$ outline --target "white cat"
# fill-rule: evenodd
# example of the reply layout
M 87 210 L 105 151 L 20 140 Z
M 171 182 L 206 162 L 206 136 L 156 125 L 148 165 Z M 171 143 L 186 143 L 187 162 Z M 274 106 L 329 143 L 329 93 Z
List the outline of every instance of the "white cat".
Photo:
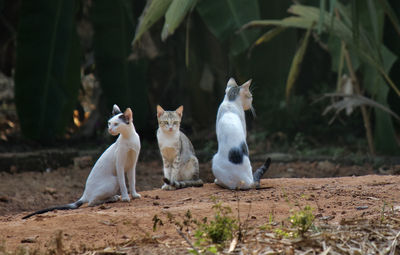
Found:
M 216 125 L 216 131 L 218 143 L 218 150 L 212 160 L 212 172 L 216 178 L 215 183 L 223 187 L 231 189 L 248 189 L 258 187 L 261 176 L 265 173 L 268 168 L 270 163 L 269 157 L 264 165 L 253 174 L 249 158 L 248 147 L 246 141 L 246 133 L 245 110 L 253 110 L 252 103 L 253 98 L 249 88 L 251 83 L 251 79 L 239 87 L 234 79 L 230 77 L 225 92 L 225 97 L 218 110 Z
M 117 141 L 110 146 L 98 159 L 88 177 L 82 197 L 74 203 L 43 209 L 23 217 L 25 219 L 37 214 L 40 214 L 55 210 L 66 210 L 79 208 L 82 204 L 87 202 L 89 206 L 93 206 L 107 202 L 114 202 L 119 200 L 121 193 L 121 200 L 126 202 L 130 201 L 125 181 L 125 172 L 127 173 L 131 194 L 133 198 L 137 198 L 141 196 L 136 191 L 135 184 L 136 166 L 140 150 L 140 141 L 139 136 L 136 132 L 132 120 L 132 111 L 128 107 L 123 114 L 117 105 L 113 105 L 113 117 L 108 120 L 108 130 L 111 135 L 115 136 L 119 134 Z

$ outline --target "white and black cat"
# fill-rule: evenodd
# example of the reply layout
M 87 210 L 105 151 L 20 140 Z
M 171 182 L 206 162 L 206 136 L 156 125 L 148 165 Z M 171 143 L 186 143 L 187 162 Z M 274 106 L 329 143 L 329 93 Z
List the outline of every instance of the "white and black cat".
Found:
M 136 191 L 135 184 L 136 166 L 140 150 L 140 141 L 139 136 L 136 132 L 132 120 L 132 111 L 128 107 L 123 114 L 117 105 L 113 105 L 113 117 L 108 120 L 108 130 L 111 135 L 115 136 L 119 134 L 118 138 L 98 159 L 88 177 L 83 195 L 80 199 L 73 203 L 53 207 L 37 211 L 22 218 L 25 219 L 37 214 L 40 214 L 55 210 L 66 210 L 79 208 L 83 204 L 87 202 L 89 206 L 93 206 L 107 202 L 114 202 L 119 200 L 121 193 L 121 201 L 130 202 L 125 180 L 125 172 L 127 173 L 131 194 L 133 198 L 137 198 L 141 196 Z
M 270 164 L 270 158 L 268 158 L 262 167 L 257 170 L 253 174 L 250 162 L 248 148 L 246 140 L 246 128 L 245 115 L 244 111 L 251 110 L 254 112 L 252 105 L 253 96 L 249 89 L 251 83 L 251 79 L 239 87 L 234 79 L 231 77 L 227 84 L 223 101 L 220 105 L 218 110 L 216 124 L 216 131 L 218 143 L 218 150 L 212 160 L 212 172 L 216 178 L 215 183 L 225 188 L 232 189 L 247 189 L 259 187 L 260 178 L 267 170 Z
M 174 111 L 165 111 L 159 104 L 157 107 L 157 117 L 159 125 L 157 132 L 157 138 L 159 147 L 163 162 L 164 182 L 162 189 L 167 190 L 173 190 L 177 188 L 181 188 L 193 186 L 202 186 L 203 182 L 199 177 L 199 164 L 192 144 L 185 134 L 179 130 L 183 111 L 183 105 Z

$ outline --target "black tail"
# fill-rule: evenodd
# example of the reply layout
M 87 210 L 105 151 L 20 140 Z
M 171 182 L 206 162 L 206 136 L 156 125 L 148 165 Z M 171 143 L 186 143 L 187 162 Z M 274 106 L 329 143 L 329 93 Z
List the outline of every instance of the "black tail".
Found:
M 164 177 L 163 179 L 164 183 L 165 183 L 174 187 L 178 189 L 188 187 L 199 187 L 203 186 L 203 181 L 200 179 L 194 180 L 176 181 L 172 182 L 167 178 Z
M 21 219 L 26 219 L 32 216 L 39 214 L 41 214 L 55 210 L 67 210 L 76 209 L 80 207 L 83 203 L 81 200 L 79 200 L 73 203 L 57 206 L 52 207 L 40 210 L 25 216 Z
M 265 173 L 268 169 L 270 165 L 271 161 L 271 158 L 267 158 L 267 159 L 263 165 L 253 173 L 253 180 L 256 185 L 256 188 L 259 188 L 260 184 L 260 180 L 261 178 Z

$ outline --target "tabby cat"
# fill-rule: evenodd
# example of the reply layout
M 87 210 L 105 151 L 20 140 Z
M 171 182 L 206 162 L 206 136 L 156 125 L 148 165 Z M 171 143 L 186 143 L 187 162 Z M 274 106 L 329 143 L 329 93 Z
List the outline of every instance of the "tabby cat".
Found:
M 165 111 L 159 104 L 157 107 L 157 117 L 159 125 L 157 132 L 157 138 L 159 147 L 163 162 L 164 184 L 161 188 L 165 190 L 171 190 L 193 186 L 202 186 L 203 182 L 199 177 L 199 168 L 198 159 L 196 158 L 194 149 L 192 144 L 185 134 L 180 131 L 180 127 L 183 111 L 183 105 L 174 111 Z

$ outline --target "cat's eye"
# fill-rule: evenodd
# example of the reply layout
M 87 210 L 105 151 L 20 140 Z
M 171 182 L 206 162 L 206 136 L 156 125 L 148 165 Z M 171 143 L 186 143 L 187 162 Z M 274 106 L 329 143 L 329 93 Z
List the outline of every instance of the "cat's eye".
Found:
M 108 126 L 111 126 L 111 122 L 108 122 Z
M 160 125 L 167 125 L 168 123 L 168 121 L 160 121 Z
M 174 121 L 173 124 L 174 125 L 178 125 L 180 123 L 178 121 Z
M 118 124 L 119 123 L 114 123 L 114 126 L 117 126 Z

